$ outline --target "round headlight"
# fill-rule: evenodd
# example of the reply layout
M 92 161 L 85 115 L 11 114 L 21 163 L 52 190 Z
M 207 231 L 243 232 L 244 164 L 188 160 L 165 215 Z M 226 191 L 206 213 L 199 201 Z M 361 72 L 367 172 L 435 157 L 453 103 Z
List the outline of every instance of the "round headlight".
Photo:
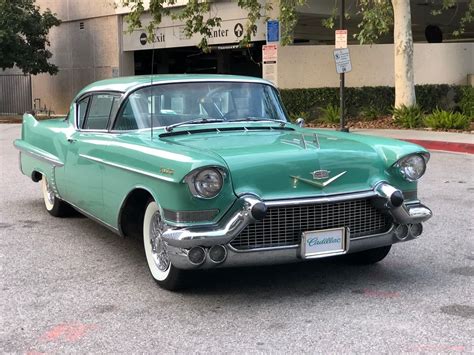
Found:
M 415 181 L 419 179 L 425 173 L 426 167 L 426 163 L 424 158 L 421 155 L 415 154 L 406 157 L 400 160 L 398 164 L 401 173 L 404 178 L 410 181 Z
M 220 191 L 222 187 L 223 183 L 223 179 L 221 174 L 218 170 L 214 169 L 204 169 L 198 173 L 195 177 L 194 182 L 194 186 L 196 191 L 200 197 L 207 198 L 211 198 L 216 196 Z

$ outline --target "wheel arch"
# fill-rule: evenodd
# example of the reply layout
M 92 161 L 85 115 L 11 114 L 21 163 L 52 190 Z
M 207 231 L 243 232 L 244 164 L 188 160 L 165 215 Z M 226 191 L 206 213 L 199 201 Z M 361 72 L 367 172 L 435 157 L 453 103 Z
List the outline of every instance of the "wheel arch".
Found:
M 155 194 L 149 189 L 143 186 L 136 186 L 128 192 L 121 205 L 118 217 L 118 228 L 120 235 L 127 237 L 138 238 L 138 239 L 142 238 L 143 224 L 143 220 L 147 203 L 151 200 L 156 202 L 160 211 L 162 211 L 161 207 Z

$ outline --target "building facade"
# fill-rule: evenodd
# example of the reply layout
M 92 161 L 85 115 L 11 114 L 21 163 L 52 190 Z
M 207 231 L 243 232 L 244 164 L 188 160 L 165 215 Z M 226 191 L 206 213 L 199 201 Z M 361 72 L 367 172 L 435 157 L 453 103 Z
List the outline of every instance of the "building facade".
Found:
M 43 74 L 32 77 L 32 98 L 42 107 L 46 107 L 58 114 L 67 113 L 70 101 L 80 89 L 93 81 L 118 76 L 173 73 L 217 73 L 262 76 L 262 47 L 266 42 L 266 24 L 263 19 L 258 25 L 258 30 L 247 49 L 238 47 L 247 19 L 247 13 L 237 6 L 237 2 L 216 0 L 212 6 L 212 11 L 222 18 L 221 27 L 213 29 L 209 42 L 211 49 L 210 53 L 204 53 L 196 47 L 199 37 L 187 38 L 183 33 L 183 23 L 165 17 L 155 33 L 155 42 L 149 43 L 145 30 L 137 30 L 128 34 L 125 19 L 128 9 L 116 5 L 110 0 L 36 0 L 41 9 L 50 8 L 62 21 L 61 25 L 51 30 L 49 36 L 53 56 L 52 60 L 59 68 L 59 73 L 54 76 Z M 324 0 L 309 0 L 307 6 L 299 9 L 294 45 L 278 46 L 274 80 L 280 88 L 334 87 L 339 85 L 339 77 L 336 73 L 333 55 L 335 33 L 321 26 L 321 20 L 331 13 L 335 2 Z M 446 33 L 443 43 L 427 43 L 425 29 L 431 25 L 428 8 L 419 6 L 414 1 L 412 5 L 415 46 L 415 79 L 417 84 L 449 84 L 464 85 L 469 83 L 468 76 L 474 72 L 474 28 L 468 27 L 461 41 L 455 40 L 448 35 L 462 10 L 458 8 L 455 17 L 449 11 L 437 19 L 438 27 Z M 352 71 L 346 75 L 346 85 L 351 86 L 394 86 L 392 37 L 382 38 L 382 44 L 370 46 L 359 46 L 349 35 L 349 46 L 352 62 Z M 357 14 L 347 25 L 350 34 L 356 32 Z M 278 19 L 277 4 L 266 17 Z M 149 19 L 149 14 L 145 13 L 142 22 L 145 26 Z M 348 1 L 348 12 L 353 11 L 354 4 Z M 183 5 L 178 1 L 175 6 Z

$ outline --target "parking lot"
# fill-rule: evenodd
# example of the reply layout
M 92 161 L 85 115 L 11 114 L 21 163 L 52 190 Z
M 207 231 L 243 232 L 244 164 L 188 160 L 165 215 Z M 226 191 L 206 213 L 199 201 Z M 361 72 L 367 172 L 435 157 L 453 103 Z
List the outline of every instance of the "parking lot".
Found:
M 18 154 L 11 142 L 20 135 L 20 125 L 0 125 L 0 197 L 1 317 L 0 351 L 26 353 L 101 352 L 110 353 L 167 352 L 274 352 L 278 353 L 349 352 L 472 352 L 474 327 L 474 221 L 474 155 L 433 152 L 426 176 L 422 178 L 419 188 L 419 198 L 433 210 L 434 217 L 426 223 L 423 235 L 417 240 L 395 245 L 386 260 L 375 266 L 352 266 L 337 260 L 326 260 L 290 265 L 257 268 L 218 270 L 194 274 L 189 289 L 177 294 L 159 289 L 149 275 L 141 245 L 138 241 L 121 238 L 91 220 L 79 216 L 63 219 L 51 217 L 44 208 L 39 186 L 21 174 L 18 168 Z

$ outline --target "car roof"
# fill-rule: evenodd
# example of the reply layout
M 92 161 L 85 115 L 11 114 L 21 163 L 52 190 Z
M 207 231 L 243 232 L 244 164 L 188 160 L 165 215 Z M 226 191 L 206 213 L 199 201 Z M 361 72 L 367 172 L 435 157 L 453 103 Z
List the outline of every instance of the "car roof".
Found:
M 270 82 L 256 77 L 229 75 L 205 74 L 164 74 L 160 75 L 146 75 L 122 77 L 108 79 L 97 81 L 86 86 L 77 94 L 76 98 L 88 92 L 101 91 L 127 92 L 147 84 L 154 84 L 176 82 L 203 81 L 239 81 L 260 83 L 274 85 Z

